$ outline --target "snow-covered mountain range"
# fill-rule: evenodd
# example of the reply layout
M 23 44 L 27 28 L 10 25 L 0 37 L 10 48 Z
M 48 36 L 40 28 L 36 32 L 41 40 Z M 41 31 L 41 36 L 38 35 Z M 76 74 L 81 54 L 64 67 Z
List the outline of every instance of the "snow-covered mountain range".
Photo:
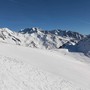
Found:
M 69 31 L 62 30 L 58 29 L 54 30 L 47 31 L 49 30 L 43 30 L 39 28 L 26 28 L 22 30 L 18 31 L 20 32 L 15 32 L 7 28 L 1 28 L 0 31 L 0 42 L 8 43 L 13 44 L 24 46 L 29 47 L 31 47 L 43 49 L 58 49 L 66 46 L 70 46 L 68 45 L 76 47 L 78 50 L 79 51 L 83 52 L 87 54 L 89 54 L 90 52 L 90 35 L 88 35 L 86 36 L 81 34 L 77 32 Z
M 33 47 L 47 49 L 52 49 L 59 48 L 64 44 L 68 43 L 69 44 L 75 44 L 79 41 L 85 37 L 85 36 L 76 32 L 68 31 L 57 30 L 47 31 L 37 28 L 27 28 L 18 32 L 14 32 L 10 30 L 7 28 L 1 28 L 0 31 L 0 41 L 8 43 L 20 45 L 24 46 Z

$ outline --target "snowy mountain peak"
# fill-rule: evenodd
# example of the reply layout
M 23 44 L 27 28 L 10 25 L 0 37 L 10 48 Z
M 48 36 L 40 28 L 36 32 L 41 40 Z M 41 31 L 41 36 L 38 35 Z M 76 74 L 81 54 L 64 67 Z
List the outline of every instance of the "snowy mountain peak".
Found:
M 14 32 L 7 28 L 1 28 L 0 31 L 0 42 L 8 43 L 13 44 L 21 45 L 23 46 L 32 47 L 46 49 L 58 49 L 64 45 L 64 46 L 68 44 L 70 45 L 74 45 L 84 38 L 84 35 L 80 34 L 76 32 L 68 31 L 64 30 L 64 31 L 59 29 L 53 30 L 46 30 L 46 31 L 39 28 L 26 28 L 18 32 Z
M 26 28 L 18 32 L 23 34 L 28 33 L 28 34 L 40 32 L 41 30 L 42 29 L 38 28 L 32 27 L 34 28 Z
M 7 28 L 0 28 L 0 32 L 2 32 L 13 33 L 12 30 L 11 30 Z
M 80 40 L 84 38 L 85 36 L 77 32 L 69 31 L 59 29 L 53 30 L 43 30 L 39 28 L 26 28 L 20 31 L 19 32 L 23 34 L 29 33 L 27 34 L 38 33 L 36 34 L 40 33 L 47 34 L 52 34 L 58 36 L 65 37 L 68 38 L 66 37 L 71 38 L 72 38 L 76 40 Z
M 77 32 L 69 31 L 57 29 L 58 30 L 54 30 L 50 31 L 50 33 L 60 36 L 64 37 L 68 37 L 73 38 L 79 40 L 83 39 L 85 36 Z

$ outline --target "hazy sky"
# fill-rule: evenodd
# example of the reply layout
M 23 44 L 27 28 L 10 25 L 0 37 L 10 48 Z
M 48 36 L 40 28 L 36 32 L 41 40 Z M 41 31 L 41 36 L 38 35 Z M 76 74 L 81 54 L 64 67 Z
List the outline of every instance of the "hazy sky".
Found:
M 23 28 L 30 27 L 39 27 L 43 29 L 56 29 L 60 28 L 60 29 L 76 31 L 80 32 L 84 34 L 90 34 L 90 0 L 0 0 L 0 27 L 7 27 L 9 28 L 17 31 Z

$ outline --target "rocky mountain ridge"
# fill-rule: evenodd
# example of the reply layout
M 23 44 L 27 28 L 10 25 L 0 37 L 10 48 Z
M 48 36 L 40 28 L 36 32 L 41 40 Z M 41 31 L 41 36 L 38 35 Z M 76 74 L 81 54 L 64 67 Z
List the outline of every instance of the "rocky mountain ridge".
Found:
M 78 34 L 80 33 L 72 32 L 68 31 L 68 32 L 60 30 L 57 30 L 47 31 L 37 28 L 27 28 L 23 30 L 18 32 L 14 32 L 7 28 L 1 28 L 0 31 L 0 41 L 2 42 L 14 44 L 25 46 L 32 47 L 40 48 L 45 49 L 56 49 L 60 47 L 64 44 L 67 43 L 72 44 L 76 44 L 77 42 L 83 38 L 84 38 L 84 35 Z

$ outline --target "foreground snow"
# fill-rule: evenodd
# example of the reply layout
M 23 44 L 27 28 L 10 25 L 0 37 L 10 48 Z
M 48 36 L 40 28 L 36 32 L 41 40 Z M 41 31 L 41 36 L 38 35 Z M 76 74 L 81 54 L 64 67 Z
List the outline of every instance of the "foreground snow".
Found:
M 36 49 L 24 47 L 13 45 L 8 44 L 0 43 L 0 90 L 90 90 L 90 77 L 89 79 L 90 73 L 90 67 L 89 60 L 90 58 L 85 57 L 83 54 L 81 54 L 75 53 L 77 54 L 70 53 L 66 50 L 51 51 L 45 50 Z M 87 60 L 88 62 L 87 64 L 86 62 Z M 86 61 L 85 60 L 86 58 Z
M 22 62 L 20 62 L 12 58 L 7 57 L 3 56 L 0 56 L 0 90 L 84 90 L 79 88 L 78 88 L 70 82 L 65 80 L 62 78 L 57 76 L 57 77 L 49 73 L 42 71 L 35 67 L 25 64 Z

